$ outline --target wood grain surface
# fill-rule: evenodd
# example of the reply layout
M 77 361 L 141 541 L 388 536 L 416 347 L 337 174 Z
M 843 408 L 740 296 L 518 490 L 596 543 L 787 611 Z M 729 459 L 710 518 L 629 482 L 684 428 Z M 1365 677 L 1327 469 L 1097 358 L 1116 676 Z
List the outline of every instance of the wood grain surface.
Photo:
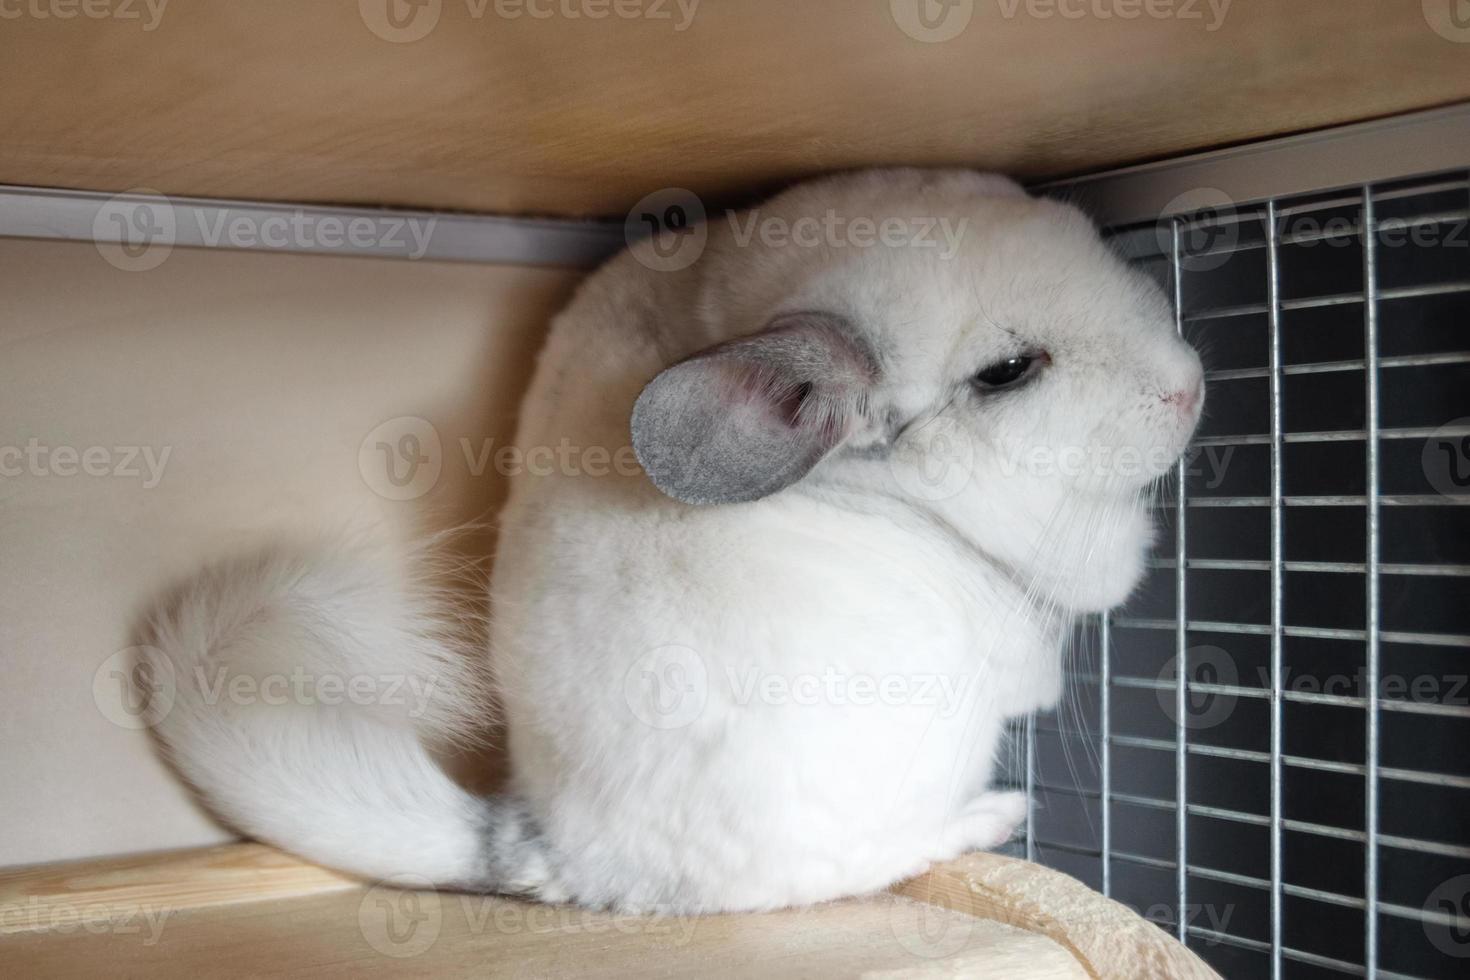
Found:
M 761 915 L 636 917 L 526 903 L 498 897 L 439 893 L 408 876 L 369 886 L 302 863 L 261 845 L 241 844 L 195 851 L 0 872 L 0 975 L 20 977 L 424 977 L 748 977 L 770 980 L 803 977 L 985 977 L 989 980 L 1082 980 L 1092 975 L 1072 952 L 1047 934 L 972 915 L 972 911 L 889 894 Z
M 0 182 L 115 191 L 146 186 L 170 194 L 294 201 L 409 205 L 497 212 L 619 216 L 648 191 L 679 185 L 719 203 L 792 179 L 834 169 L 887 164 L 946 164 L 996 168 L 1029 177 L 1061 175 L 1470 99 L 1470 28 L 1457 29 L 1446 0 L 806 0 L 257 0 L 9 0 L 0 13 Z

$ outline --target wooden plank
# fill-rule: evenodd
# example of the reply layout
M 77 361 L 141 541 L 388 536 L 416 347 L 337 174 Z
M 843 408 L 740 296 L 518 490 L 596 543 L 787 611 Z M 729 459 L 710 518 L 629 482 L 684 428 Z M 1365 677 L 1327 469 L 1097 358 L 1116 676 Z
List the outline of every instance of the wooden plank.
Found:
M 362 888 L 360 881 L 304 862 L 263 844 L 241 843 L 208 848 L 24 868 L 0 872 L 0 936 L 19 933 L 54 933 L 127 921 L 141 927 L 181 911 L 286 899 Z
M 26 0 L 8 6 L 0 27 L 0 182 L 116 191 L 139 186 L 176 194 L 273 200 L 409 205 L 512 213 L 621 214 L 647 191 L 680 185 L 716 201 L 817 172 L 884 163 L 972 165 L 1039 177 L 1071 173 L 1470 99 L 1470 30 L 1460 31 L 1434 3 L 1371 0 L 963 0 L 949 5 L 920 0 L 750 0 L 738 3 L 656 0 L 387 0 L 206 2 Z M 932 31 L 913 17 L 919 3 L 944 16 Z M 407 27 L 390 27 L 388 3 Z
M 766 915 L 716 916 L 678 920 L 643 920 L 526 905 L 498 898 L 406 892 L 388 895 L 348 893 L 183 913 L 153 931 L 126 936 L 77 930 L 65 935 L 29 935 L 0 939 L 0 966 L 9 976 L 194 978 L 218 976 L 342 978 L 427 977 L 525 978 L 591 976 L 640 980 L 650 977 L 744 977 L 772 980 L 818 977 L 932 977 L 982 976 L 990 980 L 1085 980 L 1087 974 L 1069 953 L 1046 937 L 952 913 L 917 917 L 918 904 L 894 895 Z
M 1075 956 L 1049 936 L 893 894 L 767 914 L 693 917 L 634 917 L 481 896 L 363 886 L 257 845 L 243 844 L 214 849 L 12 872 L 0 876 L 0 910 L 25 906 L 45 926 L 0 936 L 0 969 L 8 976 L 110 976 L 189 977 L 226 975 L 339 977 L 420 976 L 510 977 L 588 975 L 629 978 L 695 976 L 759 977 L 763 980 L 817 976 L 984 976 L 998 980 L 1088 977 Z
M 1034 934 L 1048 936 L 1075 955 L 1091 977 L 1102 978 L 1158 977 L 1173 980 L 1219 980 L 1218 975 L 1193 953 L 1155 925 L 1123 905 L 1098 894 L 1075 879 L 1050 868 L 989 853 L 977 853 L 931 869 L 928 873 L 895 887 L 897 894 L 984 919 L 1008 924 Z

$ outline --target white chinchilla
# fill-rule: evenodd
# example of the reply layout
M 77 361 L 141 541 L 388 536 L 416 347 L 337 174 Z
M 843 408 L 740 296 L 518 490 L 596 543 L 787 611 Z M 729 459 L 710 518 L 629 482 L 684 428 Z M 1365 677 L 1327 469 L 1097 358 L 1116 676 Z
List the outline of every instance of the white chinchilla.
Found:
M 501 794 L 477 798 L 447 779 L 419 743 L 483 721 L 485 699 L 443 604 L 411 564 L 350 544 L 277 552 L 210 570 L 155 615 L 150 642 L 177 679 L 176 703 L 157 728 L 173 760 L 213 808 L 240 831 L 336 868 L 380 878 L 410 872 L 440 885 L 623 909 L 689 913 L 780 908 L 876 890 L 962 852 L 1001 844 L 1026 814 L 1022 796 L 987 788 L 1006 719 L 1055 704 L 1061 688 L 1061 648 L 1076 616 L 1118 605 L 1138 583 L 1152 534 L 1147 495 L 1187 445 L 1203 404 L 1203 371 L 1156 285 L 1115 257 L 1074 207 L 1030 196 L 1006 178 L 958 171 L 884 170 L 809 181 L 744 214 L 710 221 L 703 255 L 683 270 L 659 271 L 652 243 L 638 243 L 590 277 L 554 324 L 523 411 L 518 446 L 560 463 L 517 476 L 501 518 L 489 653 L 494 695 L 508 729 L 512 777 Z M 299 697 L 268 705 L 207 696 L 219 673 L 389 678 L 426 695 L 419 713 Z M 820 233 L 771 235 L 771 227 Z

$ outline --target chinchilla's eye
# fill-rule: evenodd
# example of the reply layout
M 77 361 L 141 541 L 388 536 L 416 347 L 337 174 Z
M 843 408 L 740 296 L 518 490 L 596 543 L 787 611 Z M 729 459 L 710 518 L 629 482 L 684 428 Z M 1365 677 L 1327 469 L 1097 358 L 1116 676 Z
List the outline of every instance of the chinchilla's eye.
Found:
M 1048 358 L 1043 354 L 1024 354 L 1010 357 L 987 366 L 973 376 L 972 381 L 977 388 L 986 391 L 1012 387 L 1033 377 L 1038 369 Z

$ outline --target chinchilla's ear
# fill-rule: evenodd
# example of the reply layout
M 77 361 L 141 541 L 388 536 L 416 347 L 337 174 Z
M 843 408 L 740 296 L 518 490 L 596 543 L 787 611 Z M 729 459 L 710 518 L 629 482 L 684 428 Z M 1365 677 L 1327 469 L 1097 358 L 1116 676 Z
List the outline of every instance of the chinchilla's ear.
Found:
M 735 503 L 760 499 L 797 482 L 852 431 L 866 413 L 868 393 L 878 377 L 877 361 L 859 336 L 840 317 L 824 313 L 796 313 L 778 317 L 759 333 L 704 350 L 662 371 L 644 388 L 632 411 L 632 438 L 637 457 L 654 484 L 668 496 L 689 504 Z

